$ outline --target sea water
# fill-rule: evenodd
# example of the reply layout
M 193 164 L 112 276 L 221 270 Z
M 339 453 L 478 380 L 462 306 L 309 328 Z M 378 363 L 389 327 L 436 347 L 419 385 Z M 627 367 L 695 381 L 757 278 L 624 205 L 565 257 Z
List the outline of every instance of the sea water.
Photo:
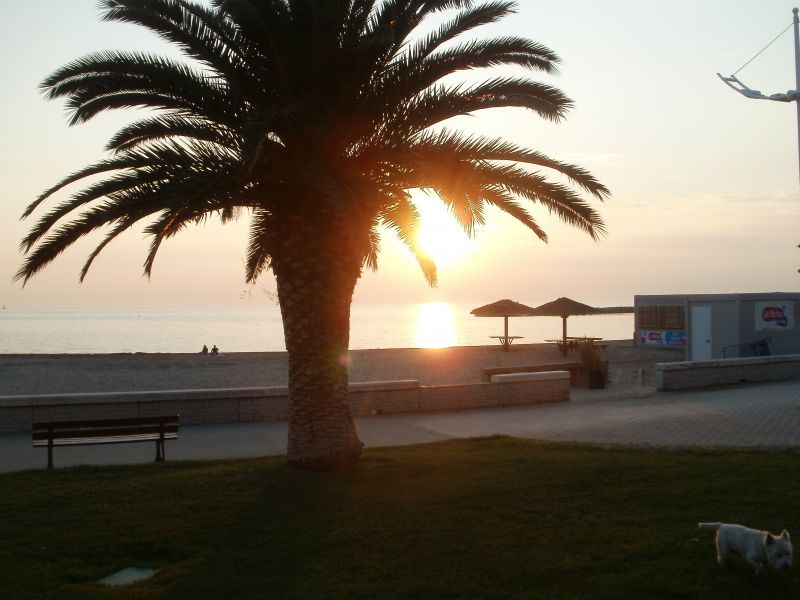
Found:
M 211 348 L 214 344 L 223 352 L 285 351 L 281 319 L 278 306 L 199 309 L 18 309 L 11 307 L 0 311 L 0 354 L 53 353 L 125 353 L 129 352 L 172 353 L 198 352 L 204 344 Z M 465 346 L 498 343 L 489 336 L 503 334 L 503 318 L 477 318 L 469 312 L 478 305 L 438 303 L 395 305 L 356 305 L 352 306 L 350 347 L 354 349 Z M 633 314 L 588 315 L 568 318 L 568 335 L 600 337 L 606 339 L 631 339 L 633 334 Z M 534 343 L 562 336 L 562 320 L 558 317 L 511 317 L 509 321 L 509 334 L 523 336 L 517 343 Z

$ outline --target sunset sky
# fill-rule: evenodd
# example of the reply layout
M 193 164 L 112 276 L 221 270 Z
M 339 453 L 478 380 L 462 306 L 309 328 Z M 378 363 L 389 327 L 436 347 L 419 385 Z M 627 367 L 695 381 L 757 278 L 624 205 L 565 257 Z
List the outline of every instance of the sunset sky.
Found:
M 633 303 L 633 294 L 798 291 L 800 200 L 796 105 L 747 99 L 727 88 L 714 73 L 732 74 L 791 23 L 793 2 L 778 0 L 623 0 L 521 1 L 519 14 L 484 32 L 524 35 L 551 47 L 562 59 L 559 76 L 533 75 L 563 90 L 576 104 L 566 121 L 555 125 L 518 110 L 484 111 L 461 121 L 463 126 L 494 136 L 498 135 L 591 170 L 613 193 L 601 209 L 610 235 L 597 243 L 536 207 L 534 211 L 551 240 L 545 245 L 510 218 L 490 211 L 488 225 L 473 240 L 452 239 L 440 270 L 440 286 L 429 289 L 412 256 L 396 241 L 385 235 L 378 273 L 366 273 L 357 287 L 355 302 L 488 302 L 505 297 L 532 304 L 564 296 L 595 304 Z M 25 206 L 50 184 L 102 156 L 104 143 L 132 114 L 104 115 L 83 126 L 67 127 L 62 103 L 43 101 L 37 84 L 56 68 L 89 52 L 106 49 L 165 50 L 164 44 L 135 26 L 100 22 L 95 0 L 30 0 L 5 5 L 0 34 L 3 75 L 0 175 L 3 209 L 0 221 L 0 303 L 10 307 L 98 307 L 255 306 L 271 301 L 261 292 L 274 290 L 274 278 L 266 272 L 249 297 L 242 298 L 247 219 L 226 227 L 211 221 L 164 244 L 149 282 L 140 275 L 147 245 L 139 228 L 125 235 L 100 256 L 83 285 L 77 284 L 79 269 L 97 239 L 76 245 L 23 288 L 10 280 L 22 261 L 17 246 L 30 224 L 18 220 Z M 750 87 L 768 94 L 795 88 L 792 29 L 737 75 Z

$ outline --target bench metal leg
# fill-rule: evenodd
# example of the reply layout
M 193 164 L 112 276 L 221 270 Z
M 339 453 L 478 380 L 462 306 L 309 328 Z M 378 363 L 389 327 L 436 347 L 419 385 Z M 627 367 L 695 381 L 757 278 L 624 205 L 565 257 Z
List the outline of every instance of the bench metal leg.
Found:
M 165 460 L 164 444 L 164 440 L 156 440 L 156 455 L 155 462 L 164 462 Z
M 53 469 L 53 446 L 52 439 L 50 439 L 48 445 L 48 463 L 47 468 L 49 469 Z

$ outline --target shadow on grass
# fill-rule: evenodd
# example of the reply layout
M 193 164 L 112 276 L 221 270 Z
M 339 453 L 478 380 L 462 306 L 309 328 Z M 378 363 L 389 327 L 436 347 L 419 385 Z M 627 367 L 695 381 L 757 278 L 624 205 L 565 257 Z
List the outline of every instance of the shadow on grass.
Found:
M 697 530 L 697 521 L 722 520 L 768 529 L 798 531 L 800 488 L 794 476 L 800 456 L 795 452 L 699 451 L 653 451 L 556 444 L 495 437 L 368 451 L 360 464 L 351 470 L 320 474 L 291 471 L 278 459 L 70 469 L 0 475 L 0 564 L 9 566 L 0 587 L 14 591 L 14 598 L 243 598 L 250 597 L 303 598 L 415 597 L 592 598 L 649 597 L 800 598 L 800 579 L 794 571 L 755 576 L 741 560 L 722 568 L 714 563 L 713 532 Z M 159 569 L 156 577 L 124 589 L 103 589 L 92 582 L 127 565 Z

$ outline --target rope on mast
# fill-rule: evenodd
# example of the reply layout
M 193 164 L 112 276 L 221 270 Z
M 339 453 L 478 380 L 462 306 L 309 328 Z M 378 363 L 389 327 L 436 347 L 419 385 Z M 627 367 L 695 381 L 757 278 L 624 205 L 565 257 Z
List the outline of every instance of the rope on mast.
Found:
M 725 77 L 717 72 L 718 77 L 727 85 L 737 92 L 750 99 L 760 99 L 787 102 L 800 101 L 800 90 L 790 90 L 785 93 L 778 93 L 767 96 L 757 90 L 751 89 L 739 80 L 736 76 L 738 73 L 750 64 L 794 25 L 794 19 L 790 24 L 765 46 L 729 77 Z
M 782 31 L 771 41 L 736 71 L 730 76 L 734 78 L 737 74 L 754 60 L 786 32 L 790 28 L 792 27 L 793 23 L 791 23 Z

